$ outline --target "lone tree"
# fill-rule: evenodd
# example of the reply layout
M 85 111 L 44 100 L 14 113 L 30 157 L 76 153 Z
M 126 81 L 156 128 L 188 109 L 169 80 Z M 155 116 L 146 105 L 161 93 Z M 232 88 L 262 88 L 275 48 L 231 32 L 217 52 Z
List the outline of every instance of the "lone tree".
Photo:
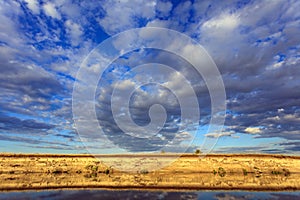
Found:
M 195 154 L 200 154 L 202 152 L 198 149 L 196 149 L 195 152 Z

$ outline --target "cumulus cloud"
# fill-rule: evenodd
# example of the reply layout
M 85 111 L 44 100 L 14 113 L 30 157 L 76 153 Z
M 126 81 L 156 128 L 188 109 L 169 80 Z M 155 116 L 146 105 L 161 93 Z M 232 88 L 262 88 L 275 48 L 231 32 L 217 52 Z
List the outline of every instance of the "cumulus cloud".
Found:
M 58 11 L 54 4 L 50 2 L 47 3 L 43 5 L 43 9 L 46 15 L 47 15 L 55 19 L 61 20 L 59 19 L 61 19 L 61 15 Z
M 219 34 L 221 34 L 225 35 L 227 31 L 229 31 L 235 29 L 239 24 L 239 17 L 233 14 L 222 14 L 222 15 L 204 22 L 201 29 L 207 29 L 204 31 L 211 32 L 211 34 L 214 34 L 215 32 L 219 32 Z
M 39 2 L 36 0 L 24 0 L 27 4 L 28 8 L 35 14 L 39 14 L 40 12 Z
M 68 20 L 65 23 L 66 29 L 67 27 L 67 32 L 70 36 L 71 39 L 71 43 L 73 46 L 77 46 L 81 40 L 80 37 L 81 37 L 83 33 L 82 28 L 79 24 L 72 22 L 74 21 Z
M 258 127 L 248 127 L 244 130 L 246 133 L 255 134 L 261 133 L 261 129 Z
M 222 75 L 226 90 L 228 111 L 224 132 L 206 134 L 212 138 L 223 136 L 235 137 L 236 133 L 251 134 L 255 139 L 282 138 L 281 152 L 290 151 L 297 151 L 297 144 L 290 141 L 300 139 L 300 115 L 299 94 L 300 64 L 299 13 L 300 1 L 253 1 L 249 2 L 229 1 L 218 2 L 200 1 L 171 2 L 165 1 L 109 1 L 93 3 L 88 1 L 78 2 L 66 1 L 40 2 L 36 0 L 25 0 L 21 1 L 1 1 L 0 12 L 0 54 L 0 62 L 1 114 L 0 130 L 2 139 L 33 142 L 34 138 L 24 134 L 17 137 L 7 137 L 6 133 L 20 133 L 22 129 L 32 130 L 36 133 L 48 134 L 67 141 L 69 133 L 76 140 L 71 106 L 72 88 L 80 64 L 92 49 L 109 36 L 131 28 L 149 26 L 170 28 L 186 34 L 202 45 L 215 61 Z M 210 96 L 204 79 L 184 60 L 164 52 L 142 50 L 126 55 L 114 63 L 119 66 L 107 71 L 97 90 L 96 101 L 97 118 L 111 141 L 133 151 L 158 149 L 170 142 L 177 135 L 179 139 L 175 142 L 181 149 L 182 141 L 189 140 L 189 130 L 183 130 L 177 134 L 179 127 L 188 127 L 208 124 L 211 110 Z M 155 103 L 164 105 L 167 112 L 167 121 L 161 132 L 149 141 L 124 135 L 115 123 L 111 112 L 110 99 L 114 87 L 119 86 L 120 91 L 135 87 L 154 76 L 161 78 L 161 86 L 149 85 L 137 88 L 129 104 L 132 118 L 138 125 L 146 125 L 150 119 L 148 113 L 149 107 Z M 197 125 L 181 121 L 177 97 L 167 87 L 175 88 L 180 97 L 188 100 L 192 94 L 185 87 L 182 76 L 186 77 L 195 90 L 199 103 L 201 118 Z M 149 32 L 143 32 L 138 36 L 156 39 L 167 47 L 182 47 L 183 54 L 201 60 L 200 56 L 195 54 L 193 46 L 184 46 L 178 41 L 162 38 Z M 179 72 L 164 74 L 154 68 L 149 68 L 146 74 L 141 71 L 127 73 L 131 68 L 147 62 L 156 62 L 170 66 Z M 83 79 L 99 79 L 95 73 L 100 66 L 99 62 L 91 67 Z M 115 48 L 122 50 L 124 41 L 115 41 Z M 258 148 L 262 152 L 275 152 L 277 146 L 272 149 Z M 246 149 L 241 148 L 223 149 L 223 151 L 241 151 Z M 93 131 L 93 127 L 85 127 L 87 131 Z M 61 144 L 60 148 L 69 148 Z M 114 83 L 121 80 L 120 84 Z M 248 147 L 249 151 L 255 150 Z M 121 97 L 119 103 L 123 103 Z M 85 108 L 83 103 L 82 112 Z
M 112 35 L 128 29 L 138 27 L 141 20 L 145 20 L 147 21 L 153 19 L 155 16 L 155 11 L 156 1 L 144 1 L 134 0 L 132 1 L 116 1 L 118 2 L 111 1 L 107 1 L 102 4 L 103 8 L 106 12 L 105 17 L 98 20 L 99 24 L 104 28 L 106 32 Z M 140 9 L 135 9 L 138 7 Z
M 224 131 L 220 131 L 219 133 L 208 133 L 204 135 L 207 137 L 217 138 L 225 136 L 230 136 L 235 137 L 233 135 L 236 133 L 233 131 L 226 131 L 228 132 Z
M 173 3 L 169 2 L 158 1 L 156 4 L 156 9 L 158 13 L 158 16 L 161 17 L 166 17 L 170 15 L 170 11 L 172 10 L 172 4 Z

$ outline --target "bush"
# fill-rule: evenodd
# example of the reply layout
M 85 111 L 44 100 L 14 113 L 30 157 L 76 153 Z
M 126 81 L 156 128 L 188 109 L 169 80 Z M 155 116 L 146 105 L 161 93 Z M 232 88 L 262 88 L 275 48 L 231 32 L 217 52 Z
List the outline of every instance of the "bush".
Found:
M 279 171 L 274 171 L 276 170 L 270 172 L 272 173 L 270 174 L 277 175 L 281 174 L 281 172 Z
M 198 149 L 196 149 L 195 152 L 195 154 L 200 154 L 202 152 Z
M 56 174 L 60 174 L 64 172 L 63 171 L 62 169 L 55 169 L 52 173 Z
M 142 174 L 148 174 L 149 173 L 148 170 L 144 169 L 139 172 Z
M 218 168 L 218 173 L 220 177 L 224 177 L 226 175 L 226 171 L 221 167 Z
M 217 171 L 215 170 L 213 170 L 213 174 L 216 175 L 217 173 Z
M 103 172 L 107 175 L 111 172 L 109 171 L 111 170 L 107 169 Z
M 92 166 L 91 170 L 93 171 L 97 171 L 98 170 L 98 166 Z
M 282 168 L 282 170 L 284 174 L 284 176 L 290 176 L 290 171 L 289 170 L 284 168 L 283 170 Z
M 85 169 L 90 170 L 92 169 L 93 165 L 87 165 L 85 168 Z

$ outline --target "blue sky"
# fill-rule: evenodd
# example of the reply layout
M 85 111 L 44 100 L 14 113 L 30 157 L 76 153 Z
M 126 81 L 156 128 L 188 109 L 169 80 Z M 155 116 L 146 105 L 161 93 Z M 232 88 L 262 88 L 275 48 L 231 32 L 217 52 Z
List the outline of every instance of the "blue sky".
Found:
M 185 149 L 193 151 L 200 146 L 205 138 L 219 138 L 213 152 L 237 153 L 251 152 L 299 154 L 300 148 L 300 15 L 300 1 L 291 1 L 150 1 L 135 0 L 129 1 L 83 1 L 61 0 L 46 1 L 32 0 L 0 1 L 0 152 L 79 153 L 87 153 L 86 148 L 99 148 L 106 152 L 117 152 L 114 148 L 100 138 L 99 143 L 90 138 L 79 137 L 73 120 L 72 107 L 72 95 L 74 83 L 79 80 L 76 75 L 83 61 L 100 43 L 114 35 L 133 28 L 152 27 L 159 27 L 171 29 L 187 35 L 202 45 L 214 61 L 220 72 L 225 86 L 227 109 L 223 132 L 218 131 L 207 133 L 211 104 L 206 86 L 200 76 L 195 74 L 190 65 L 184 60 L 162 51 L 142 49 L 123 55 L 107 68 L 98 84 L 95 96 L 95 105 L 98 122 L 105 132 L 106 137 L 116 145 L 128 151 L 145 151 L 158 150 L 177 134 L 179 138 L 174 151 Z M 167 122 L 158 136 L 149 140 L 132 137 L 123 133 L 114 120 L 111 112 L 110 99 L 114 87 L 119 80 L 122 84 L 122 91 L 138 86 L 138 80 L 159 77 L 162 83 L 177 87 L 185 99 L 189 97 L 179 76 L 174 73 L 163 76 L 154 66 L 148 66 L 147 72 L 131 70 L 137 65 L 154 61 L 163 63 L 174 68 L 189 80 L 196 92 L 201 113 L 199 124 L 190 124 L 182 122 L 176 96 L 164 87 L 157 85 L 147 85 L 140 88 L 133 94 L 130 104 L 132 119 L 139 125 L 146 125 L 149 121 L 148 110 L 152 104 L 162 104 L 167 112 Z M 86 131 L 93 132 L 94 127 L 85 127 Z M 193 143 L 187 146 L 192 137 L 196 137 Z M 183 131 L 177 131 L 183 126 Z

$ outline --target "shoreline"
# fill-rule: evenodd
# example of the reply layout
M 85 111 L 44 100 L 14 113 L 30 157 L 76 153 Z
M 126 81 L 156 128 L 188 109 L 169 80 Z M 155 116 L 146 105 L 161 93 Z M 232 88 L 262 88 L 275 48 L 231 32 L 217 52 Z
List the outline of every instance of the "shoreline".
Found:
M 53 154 L 49 153 L 45 154 L 41 153 L 12 153 L 0 152 L 0 158 L 3 157 L 68 157 L 66 158 L 73 157 L 84 157 L 88 158 L 93 157 L 133 157 L 131 156 L 138 157 L 261 157 L 282 158 L 289 158 L 300 159 L 300 155 L 284 154 L 271 154 L 251 153 L 240 153 L 218 154 L 204 154 L 186 153 L 182 154 L 176 153 L 149 153 L 141 154 L 143 153 L 131 154 L 94 154 L 96 155 L 90 154 Z
M 103 191 L 101 190 L 110 191 L 154 191 L 160 192 L 158 191 L 167 192 L 202 192 L 200 191 L 207 192 L 214 192 L 218 191 L 231 192 L 300 192 L 300 188 L 283 188 L 285 189 L 264 188 L 240 187 L 242 188 L 237 187 L 233 188 L 224 187 L 216 188 L 215 187 L 209 188 L 205 187 L 201 188 L 197 187 L 134 187 L 130 186 L 126 187 L 108 187 L 102 186 L 104 187 L 95 186 L 91 185 L 91 186 L 84 187 L 80 186 L 71 186 L 65 187 L 67 186 L 45 187 L 20 188 L 16 189 L 17 188 L 10 188 L 0 189 L 0 195 L 2 191 L 3 192 L 28 192 L 51 191 L 58 191 L 63 190 L 76 191 L 83 190 L 81 191 L 88 190 L 98 190 Z

